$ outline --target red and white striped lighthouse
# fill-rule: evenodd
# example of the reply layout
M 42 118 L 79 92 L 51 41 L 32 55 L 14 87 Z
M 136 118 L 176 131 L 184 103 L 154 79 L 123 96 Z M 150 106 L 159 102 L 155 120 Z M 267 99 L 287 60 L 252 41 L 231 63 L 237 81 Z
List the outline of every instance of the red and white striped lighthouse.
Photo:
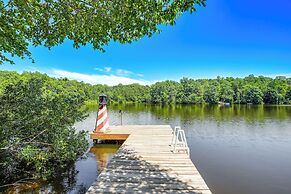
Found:
M 106 131 L 109 127 L 107 111 L 106 104 L 107 104 L 106 100 L 106 96 L 105 94 L 101 94 L 100 96 L 99 94 L 99 107 L 96 122 L 95 131 L 93 132 L 98 133 L 102 133 L 106 132 Z

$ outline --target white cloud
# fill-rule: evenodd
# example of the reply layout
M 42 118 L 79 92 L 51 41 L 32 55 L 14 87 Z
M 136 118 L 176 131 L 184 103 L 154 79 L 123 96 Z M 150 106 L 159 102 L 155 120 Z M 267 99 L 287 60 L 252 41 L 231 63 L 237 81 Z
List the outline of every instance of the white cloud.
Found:
M 96 67 L 96 68 L 93 69 L 95 70 L 103 72 L 101 71 L 105 71 L 101 68 Z
M 117 75 L 124 76 L 128 76 L 132 74 L 133 74 L 133 72 L 123 69 L 117 69 L 116 72 Z
M 279 76 L 284 76 L 288 78 L 291 78 L 291 73 L 277 73 L 279 74 L 275 74 L 265 75 L 265 77 L 277 78 L 275 77 Z
M 104 67 L 104 70 L 107 72 L 109 72 L 113 69 L 110 67 Z
M 120 83 L 125 85 L 130 84 L 137 83 L 143 85 L 150 85 L 156 82 L 157 81 L 150 81 L 135 79 L 121 76 L 115 75 L 109 75 L 89 74 L 85 74 L 74 72 L 67 71 L 63 70 L 55 69 L 48 73 L 49 77 L 50 76 L 58 78 L 62 77 L 66 77 L 69 79 L 80 81 L 82 81 L 86 83 L 95 84 L 105 84 L 111 86 L 120 84 Z
M 140 78 L 144 76 L 144 75 L 139 73 L 135 73 L 131 71 L 124 69 L 114 69 L 111 67 L 105 67 L 99 68 L 101 67 L 95 67 L 97 68 L 93 68 L 98 71 L 109 75 L 109 72 L 112 76 L 113 75 L 124 77 L 140 77 Z
M 273 77 L 280 76 L 284 76 L 288 78 L 291 78 L 291 73 L 287 73 L 283 74 L 279 74 Z
M 101 72 L 109 72 L 113 69 L 111 67 L 107 67 L 101 68 L 98 67 L 94 68 L 94 69 Z

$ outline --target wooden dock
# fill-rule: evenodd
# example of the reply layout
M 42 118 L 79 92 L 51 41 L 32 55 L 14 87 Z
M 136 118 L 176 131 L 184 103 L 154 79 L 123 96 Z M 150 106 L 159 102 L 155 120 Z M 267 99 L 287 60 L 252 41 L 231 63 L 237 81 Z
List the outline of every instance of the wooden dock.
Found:
M 116 140 L 126 140 L 116 154 L 111 160 L 108 165 L 99 176 L 87 192 L 88 194 L 97 193 L 178 193 L 211 194 L 211 192 L 195 166 L 185 152 L 177 153 L 173 153 L 171 144 L 172 138 L 172 130 L 170 126 L 166 125 L 130 125 L 126 126 L 114 126 L 105 134 L 90 134 L 91 139 Z

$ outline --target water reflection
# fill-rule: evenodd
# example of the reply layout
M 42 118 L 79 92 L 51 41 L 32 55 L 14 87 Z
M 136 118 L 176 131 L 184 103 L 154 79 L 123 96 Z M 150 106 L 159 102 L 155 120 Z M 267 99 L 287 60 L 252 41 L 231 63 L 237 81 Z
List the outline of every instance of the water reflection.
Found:
M 149 113 L 154 115 L 159 118 L 167 118 L 169 119 L 179 117 L 183 120 L 200 119 L 200 120 L 207 119 L 214 119 L 217 121 L 222 121 L 231 120 L 234 118 L 242 118 L 249 122 L 263 121 L 268 118 L 282 120 L 290 119 L 291 111 L 291 106 L 276 106 L 256 105 L 258 106 L 250 105 L 235 105 L 226 107 L 222 106 L 212 105 L 154 105 L 132 104 L 127 105 L 123 104 L 117 104 L 109 106 L 109 111 L 110 109 L 117 113 L 116 110 L 123 110 L 125 115 L 128 113 L 131 117 L 132 114 Z
M 66 171 L 62 172 L 56 172 L 55 176 L 50 180 L 45 181 L 31 182 L 26 184 L 22 184 L 12 187 L 5 191 L 6 194 L 23 193 L 31 194 L 36 193 L 69 193 L 74 194 L 85 193 L 92 184 L 97 177 L 100 172 L 105 168 L 110 160 L 118 150 L 120 145 L 114 144 L 109 144 L 105 145 L 95 145 L 91 147 L 89 152 L 83 158 L 79 159 L 76 163 L 71 165 Z
M 119 149 L 120 145 L 116 144 L 98 144 L 91 147 L 90 152 L 94 154 L 96 157 L 96 159 L 98 167 L 98 173 L 100 173 L 107 165 L 110 160 L 114 155 L 117 151 Z

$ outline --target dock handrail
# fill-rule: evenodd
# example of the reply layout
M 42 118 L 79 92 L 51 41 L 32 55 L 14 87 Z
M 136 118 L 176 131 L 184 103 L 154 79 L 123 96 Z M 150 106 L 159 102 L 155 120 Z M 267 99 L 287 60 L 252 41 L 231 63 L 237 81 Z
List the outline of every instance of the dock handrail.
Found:
M 173 152 L 176 153 L 179 151 L 186 151 L 186 152 L 190 157 L 190 153 L 185 134 L 185 131 L 179 126 L 175 126 L 174 131 L 173 129 L 173 134 L 171 146 L 173 146 Z

